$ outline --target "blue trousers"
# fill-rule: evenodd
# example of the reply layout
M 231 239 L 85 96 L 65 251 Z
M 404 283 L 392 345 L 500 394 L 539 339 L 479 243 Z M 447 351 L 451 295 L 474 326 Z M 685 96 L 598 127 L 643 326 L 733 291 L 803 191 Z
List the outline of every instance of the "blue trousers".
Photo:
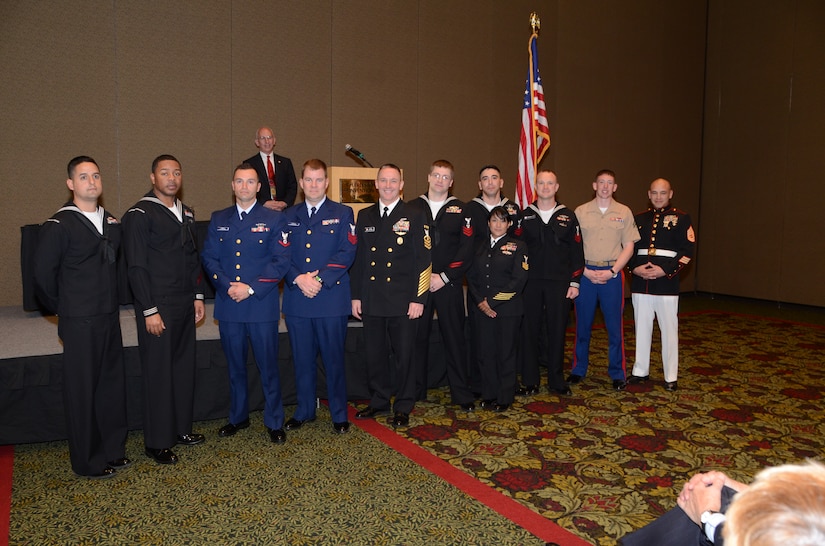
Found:
M 576 335 L 574 355 L 572 365 L 572 374 L 582 376 L 587 374 L 589 363 L 589 353 L 592 327 L 597 305 L 601 308 L 608 334 L 609 352 L 608 374 L 612 380 L 626 380 L 623 332 L 624 283 L 624 272 L 604 284 L 594 284 L 583 275 L 581 279 L 579 295 L 574 301 L 576 316 Z M 608 267 L 588 267 L 588 269 L 608 269 Z
M 326 376 L 327 394 L 332 421 L 338 423 L 347 421 L 347 392 L 344 351 L 347 332 L 347 316 L 311 318 L 289 316 L 285 318 L 293 357 L 298 404 L 293 418 L 303 421 L 316 417 L 315 407 L 317 376 L 317 358 L 320 352 Z
M 227 361 L 230 383 L 230 391 L 231 395 L 229 421 L 235 425 L 249 418 L 247 371 L 246 366 L 250 342 L 259 372 L 265 401 L 264 414 L 264 425 L 271 429 L 279 429 L 283 427 L 284 415 L 279 379 L 278 356 L 278 322 L 234 322 L 220 321 L 219 326 L 221 345 Z

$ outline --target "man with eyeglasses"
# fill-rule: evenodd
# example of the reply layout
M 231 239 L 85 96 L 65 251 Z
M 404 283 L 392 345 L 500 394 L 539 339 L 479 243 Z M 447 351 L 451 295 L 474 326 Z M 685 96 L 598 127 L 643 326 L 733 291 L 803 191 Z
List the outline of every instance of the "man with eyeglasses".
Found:
M 413 360 L 416 370 L 416 393 L 418 400 L 426 400 L 428 383 L 430 336 L 434 312 L 437 312 L 446 363 L 447 378 L 450 388 L 452 402 L 466 411 L 474 411 L 474 398 L 469 387 L 464 329 L 466 311 L 464 299 L 463 278 L 472 261 L 474 237 L 473 226 L 465 204 L 449 193 L 454 181 L 454 167 L 448 160 L 437 160 L 431 166 L 428 178 L 429 191 L 412 202 L 414 206 L 421 208 L 426 216 L 432 242 L 432 271 L 430 275 L 430 297 L 419 324 Z
M 257 172 L 262 185 L 257 194 L 258 201 L 265 207 L 277 211 L 282 211 L 288 207 L 293 205 L 296 197 L 298 184 L 292 162 L 289 158 L 275 154 L 274 150 L 277 140 L 271 128 L 267 127 L 261 127 L 256 131 L 255 145 L 260 151 L 243 162 L 250 164 Z

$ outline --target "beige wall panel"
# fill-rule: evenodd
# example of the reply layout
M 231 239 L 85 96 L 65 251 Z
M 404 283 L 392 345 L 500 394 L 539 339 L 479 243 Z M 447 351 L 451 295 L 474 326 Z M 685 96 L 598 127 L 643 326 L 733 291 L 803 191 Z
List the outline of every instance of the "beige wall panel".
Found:
M 341 149 L 332 153 L 330 138 L 331 102 L 332 9 L 330 1 L 283 2 L 255 1 L 232 2 L 232 63 L 231 76 L 232 98 L 232 166 L 257 152 L 253 139 L 258 126 L 272 126 L 277 138 L 276 153 L 291 157 L 298 177 L 304 160 L 316 157 L 330 164 L 343 160 Z
M 87 2 L 80 8 L 64 9 L 53 2 L 0 2 L 0 69 L 3 81 L 0 87 L 0 180 L 4 193 L 0 226 L 3 236 L 0 240 L 0 305 L 20 305 L 22 300 L 20 265 L 20 225 L 41 223 L 65 203 L 69 196 L 66 186 L 66 163 L 76 155 L 93 156 L 101 167 L 105 205 L 114 213 L 119 214 L 115 117 L 115 95 L 114 22 L 111 2 Z
M 602 168 L 610 168 L 617 172 L 619 187 L 616 198 L 636 211 L 647 207 L 646 191 L 650 181 L 657 176 L 669 176 L 677 185 L 682 179 L 696 185 L 701 155 L 700 149 L 705 15 L 704 5 L 688 1 L 663 3 L 650 0 L 635 2 L 561 2 L 559 9 L 557 96 L 553 139 L 557 168 L 565 202 L 573 206 L 592 198 L 592 183 L 595 173 Z M 697 204 L 695 191 L 683 194 L 682 208 L 691 209 Z
M 709 76 L 707 93 L 705 157 L 702 198 L 702 224 L 704 231 L 699 256 L 699 288 L 704 291 L 776 300 L 780 298 L 782 262 L 766 256 L 780 256 L 783 242 L 783 213 L 776 205 L 777 191 L 787 183 L 785 163 L 788 152 L 788 132 L 789 78 L 793 57 L 794 8 L 788 4 L 763 1 L 713 4 L 710 15 L 714 21 L 709 38 Z
M 798 1 L 793 48 L 793 87 L 789 125 L 785 184 L 772 186 L 772 201 L 781 211 L 784 219 L 779 262 L 780 301 L 797 302 L 812 305 L 825 306 L 825 274 L 819 273 L 812 277 L 811 272 L 825 272 L 825 230 L 818 182 L 825 170 L 825 55 L 825 33 L 821 30 L 825 19 L 825 3 L 815 0 Z
M 207 9 L 196 3 L 180 2 L 118 2 L 117 7 L 117 41 L 118 131 L 123 187 L 124 211 L 150 188 L 149 175 L 152 161 L 158 154 L 169 153 L 181 160 L 183 171 L 183 200 L 195 209 L 197 219 L 208 220 L 211 211 L 228 206 L 231 202 L 227 171 L 232 162 L 230 151 L 231 119 L 230 52 L 230 3 L 215 2 Z
M 418 195 L 416 170 L 417 160 L 416 146 L 417 124 L 418 63 L 417 44 L 419 31 L 417 3 L 398 0 L 386 2 L 357 0 L 345 2 L 334 2 L 332 6 L 332 67 L 331 82 L 332 112 L 331 135 L 333 164 L 341 166 L 359 166 L 357 161 L 344 154 L 344 146 L 348 143 L 363 152 L 369 161 L 376 166 L 391 161 L 405 170 L 405 198 Z

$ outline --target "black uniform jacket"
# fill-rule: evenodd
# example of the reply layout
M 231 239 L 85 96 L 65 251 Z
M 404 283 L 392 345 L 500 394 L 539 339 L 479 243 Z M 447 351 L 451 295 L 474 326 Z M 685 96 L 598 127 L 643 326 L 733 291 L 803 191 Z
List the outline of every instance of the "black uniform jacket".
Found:
M 432 271 L 441 275 L 445 283 L 461 283 L 465 274 L 471 265 L 474 252 L 474 228 L 471 217 L 464 203 L 452 196 L 448 198 L 433 219 L 428 197 L 424 194 L 409 204 L 421 209 L 426 216 L 429 227 L 429 231 L 432 242 Z
M 39 298 L 48 311 L 67 317 L 82 317 L 110 313 L 118 310 L 117 256 L 121 239 L 121 227 L 117 219 L 107 211 L 100 209 L 103 213 L 103 235 L 96 228 L 73 203 L 67 203 L 43 224 L 39 233 L 34 272 Z
M 658 295 L 679 295 L 678 273 L 693 259 L 695 243 L 695 235 L 689 214 L 670 206 L 661 209 L 650 209 L 634 216 L 641 238 L 635 243 L 634 254 L 627 265 L 632 269 L 649 261 L 663 269 L 667 276 L 649 281 L 632 274 L 631 292 Z
M 571 286 L 578 287 L 584 268 L 584 255 L 581 235 L 578 221 L 573 211 L 561 204 L 555 208 L 547 224 L 543 222 L 535 203 L 523 210 L 521 217 L 522 240 L 527 244 L 527 251 L 530 258 L 529 279 L 569 281 Z
M 135 308 L 147 316 L 157 313 L 157 297 L 162 296 L 189 296 L 193 299 L 203 299 L 203 280 L 194 233 L 194 211 L 176 199 L 176 204 L 182 211 L 182 222 L 150 191 L 123 216 L 124 243 L 130 286 L 134 296 Z
M 505 235 L 491 248 L 488 240 L 487 244 L 479 247 L 468 276 L 469 289 L 475 301 L 480 302 L 486 298 L 489 305 L 501 316 L 517 316 L 523 314 L 523 303 L 522 292 L 527 281 L 529 268 L 525 243 L 509 235 Z
M 358 243 L 355 260 L 351 270 L 351 280 L 352 298 L 362 302 L 362 312 L 368 315 L 389 317 L 406 315 L 411 302 L 426 304 L 428 298 L 431 272 L 431 237 L 422 210 L 400 200 L 387 219 L 381 219 L 379 209 L 380 202 L 360 211 L 356 228 Z

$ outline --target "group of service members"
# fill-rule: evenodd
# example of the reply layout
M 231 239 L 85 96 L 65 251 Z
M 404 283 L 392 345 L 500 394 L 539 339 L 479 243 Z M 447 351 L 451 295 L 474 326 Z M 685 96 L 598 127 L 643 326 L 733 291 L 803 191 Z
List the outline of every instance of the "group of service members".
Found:
M 42 226 L 34 264 L 39 299 L 59 317 L 59 335 L 64 345 L 64 399 L 72 471 L 81 476 L 107 479 L 133 463 L 125 454 L 126 425 L 125 388 L 117 290 L 118 254 L 124 255 L 134 303 L 143 380 L 143 418 L 145 454 L 160 464 L 178 463 L 175 445 L 198 445 L 206 439 L 192 430 L 195 365 L 195 324 L 204 318 L 202 270 L 216 290 L 214 312 L 228 366 L 231 400 L 228 421 L 217 433 L 227 438 L 250 426 L 246 364 L 250 345 L 259 371 L 265 402 L 263 420 L 271 443 L 285 443 L 286 434 L 316 420 L 316 359 L 322 357 L 334 433 L 349 432 L 344 347 L 349 316 L 362 320 L 370 401 L 354 415 L 363 420 L 386 414 L 392 427 L 406 427 L 417 400 L 426 400 L 432 318 L 437 313 L 452 402 L 466 412 L 480 408 L 505 412 L 517 396 L 537 394 L 540 387 L 539 360 L 546 360 L 549 392 L 569 396 L 570 386 L 583 380 L 588 367 L 590 332 L 596 305 L 602 308 L 610 340 L 608 371 L 616 390 L 626 386 L 622 322 L 624 266 L 630 266 L 637 331 L 637 357 L 630 384 L 649 379 L 650 332 L 655 315 L 663 331 L 663 356 L 667 389 L 676 389 L 678 273 L 692 258 L 694 238 L 689 216 L 669 205 L 673 193 L 667 180 L 655 179 L 649 191 L 652 209 L 635 217 L 612 197 L 617 187 L 614 172 L 601 170 L 593 183 L 596 198 L 573 211 L 556 201 L 559 183 L 551 170 L 536 173 L 536 201 L 524 210 L 503 196 L 504 181 L 497 166 L 488 165 L 479 170 L 479 196 L 466 203 L 451 195 L 455 172 L 451 162 L 439 159 L 430 166 L 427 193 L 404 202 L 402 169 L 390 163 L 380 166 L 375 180 L 378 201 L 360 212 L 356 223 L 351 207 L 327 199 L 328 167 L 318 158 L 305 162 L 297 180 L 290 159 L 274 153 L 275 133 L 263 126 L 254 139 L 259 151 L 234 169 L 231 184 L 236 203 L 213 214 L 199 255 L 193 233 L 194 213 L 177 198 L 182 186 L 182 165 L 173 155 L 160 155 L 151 163 L 151 189 L 119 220 L 98 204 L 103 189 L 98 164 L 86 155 L 69 161 L 67 185 L 73 197 Z M 298 406 L 290 419 L 285 420 L 278 370 L 278 324 L 283 310 L 295 369 Z M 571 374 L 564 380 L 564 339 L 572 301 L 576 308 L 576 345 Z M 465 317 L 470 319 L 471 340 L 465 340 Z M 305 201 L 293 205 L 299 185 Z M 278 288 L 283 283 L 283 309 Z

